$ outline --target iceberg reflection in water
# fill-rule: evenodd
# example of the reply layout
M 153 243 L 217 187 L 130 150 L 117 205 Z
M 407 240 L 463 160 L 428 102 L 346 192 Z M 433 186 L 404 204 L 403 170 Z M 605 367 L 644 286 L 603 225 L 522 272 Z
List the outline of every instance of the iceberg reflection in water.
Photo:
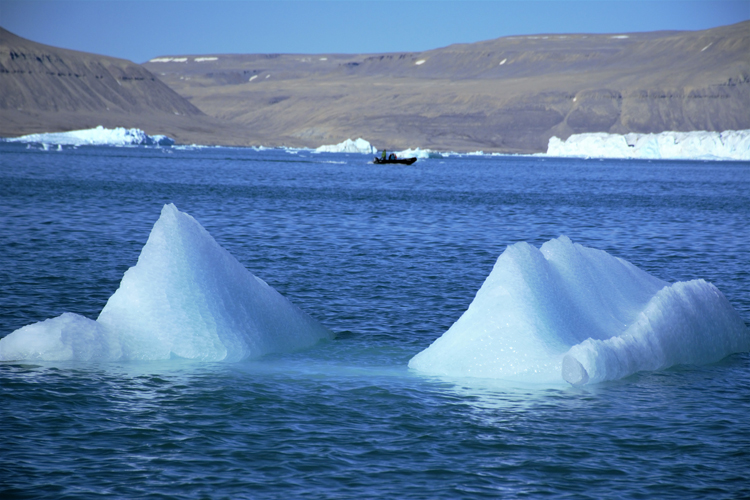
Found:
M 573 243 L 565 236 L 546 242 L 539 250 L 525 242 L 509 246 L 501 256 L 468 309 L 452 327 L 429 347 L 410 360 L 409 367 L 430 374 L 455 377 L 480 377 L 545 383 L 565 380 L 574 385 L 618 379 L 640 371 L 661 369 L 680 364 L 701 364 L 717 361 L 732 353 L 750 350 L 750 333 L 739 315 L 716 287 L 702 280 L 669 284 L 608 253 Z
M 245 268 L 228 252 L 193 218 L 171 204 L 165 205 L 138 259 L 138 263 L 124 274 L 120 287 L 110 298 L 96 321 L 71 313 L 20 328 L 0 341 L 0 360 L 96 361 L 167 359 L 171 357 L 215 361 L 221 360 L 236 361 L 272 353 L 293 351 L 311 346 L 320 340 L 334 338 L 331 332 Z

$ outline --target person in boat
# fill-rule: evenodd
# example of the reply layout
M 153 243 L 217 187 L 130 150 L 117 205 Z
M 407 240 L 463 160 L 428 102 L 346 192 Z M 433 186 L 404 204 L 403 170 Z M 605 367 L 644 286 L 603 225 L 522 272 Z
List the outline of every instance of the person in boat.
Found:
M 381 158 L 382 160 L 386 160 L 386 149 L 384 148 L 382 152 Z
M 397 158 L 396 154 L 392 153 L 391 153 L 388 158 L 390 160 L 396 160 Z

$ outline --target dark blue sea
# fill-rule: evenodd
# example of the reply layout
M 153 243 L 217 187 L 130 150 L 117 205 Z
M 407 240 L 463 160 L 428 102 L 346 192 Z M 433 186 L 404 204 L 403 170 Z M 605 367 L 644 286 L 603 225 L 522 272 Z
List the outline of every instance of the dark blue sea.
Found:
M 217 241 L 250 270 L 336 333 L 336 338 L 304 351 L 233 363 L 172 360 L 153 362 L 0 362 L 0 498 L 57 499 L 294 499 L 398 498 L 402 499 L 515 498 L 737 499 L 750 497 L 750 353 L 734 354 L 717 363 L 641 373 L 616 381 L 577 388 L 499 385 L 471 379 L 449 380 L 422 375 L 407 368 L 408 360 L 445 332 L 465 311 L 505 247 L 523 240 L 535 246 L 560 235 L 620 257 L 668 283 L 702 278 L 718 286 L 745 321 L 750 324 L 750 163 L 732 162 L 553 159 L 542 157 L 456 156 L 421 160 L 412 166 L 375 166 L 367 155 L 252 149 L 148 147 L 65 147 L 58 151 L 0 142 L 0 338 L 25 325 L 72 312 L 95 319 L 141 251 L 164 203 L 172 203 L 199 221 Z

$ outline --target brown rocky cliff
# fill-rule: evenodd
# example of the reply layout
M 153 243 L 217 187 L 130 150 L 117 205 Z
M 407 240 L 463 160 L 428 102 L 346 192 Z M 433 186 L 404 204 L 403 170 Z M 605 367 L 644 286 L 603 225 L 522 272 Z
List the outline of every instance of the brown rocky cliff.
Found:
M 166 134 L 184 143 L 227 140 L 242 141 L 230 127 L 210 118 L 140 65 L 121 59 L 52 47 L 24 39 L 0 28 L 0 136 L 9 137 L 41 132 L 53 132 L 89 128 L 101 125 L 112 128 L 119 126 L 140 128 L 150 134 Z
M 643 132 L 750 129 L 750 21 L 739 24 L 695 32 L 661 32 L 600 35 L 541 35 L 508 37 L 414 53 L 372 54 L 293 54 L 207 55 L 158 57 L 142 66 L 120 59 L 55 48 L 20 38 L 0 28 L 0 137 L 103 126 L 139 127 L 150 134 L 167 134 L 181 143 L 315 147 L 361 137 L 388 149 L 415 147 L 457 151 L 544 152 L 550 137 L 585 132 Z
M 336 54 L 297 55 L 269 54 L 159 57 L 143 65 L 206 113 L 252 131 L 262 131 L 280 144 L 307 146 L 336 143 L 348 138 L 364 137 L 375 145 L 396 148 L 417 147 L 463 151 L 543 152 L 551 135 L 566 138 L 572 133 L 591 132 L 619 133 L 704 130 L 715 131 L 750 128 L 750 21 L 739 24 L 696 32 L 665 32 L 593 35 L 586 34 L 517 36 L 414 53 L 348 55 Z
M 40 111 L 107 111 L 130 113 L 159 111 L 173 114 L 202 115 L 201 111 L 174 92 L 141 66 L 125 60 L 51 47 L 26 40 L 0 28 L 0 86 L 3 90 L 0 96 L 0 108 L 5 109 Z

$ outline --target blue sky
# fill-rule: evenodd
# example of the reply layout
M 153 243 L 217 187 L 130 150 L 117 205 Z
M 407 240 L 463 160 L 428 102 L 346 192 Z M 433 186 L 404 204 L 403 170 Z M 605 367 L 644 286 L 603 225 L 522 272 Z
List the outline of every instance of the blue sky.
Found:
M 732 1 L 715 0 L 573 1 L 556 0 L 410 1 L 383 1 L 351 0 L 346 1 L 290 0 L 263 1 L 89 0 L 0 0 L 0 26 L 26 38 L 46 44 L 123 58 L 140 63 L 160 55 L 234 53 L 361 53 L 417 51 L 511 35 L 549 33 L 617 33 L 662 30 L 698 30 L 750 20 L 750 0 Z

